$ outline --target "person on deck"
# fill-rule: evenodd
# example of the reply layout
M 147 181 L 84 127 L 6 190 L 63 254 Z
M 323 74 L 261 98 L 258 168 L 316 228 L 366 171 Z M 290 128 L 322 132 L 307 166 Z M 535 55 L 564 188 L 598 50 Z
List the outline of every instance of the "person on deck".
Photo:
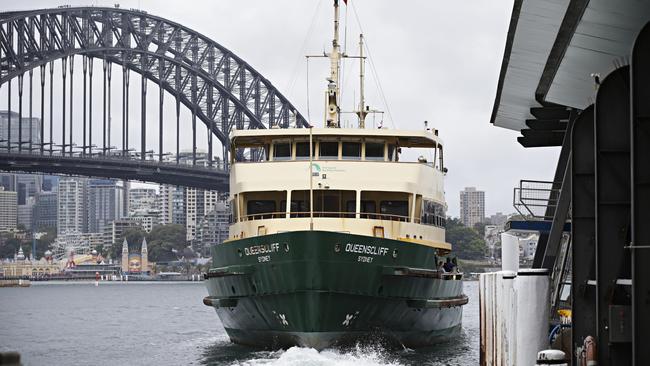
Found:
M 453 263 L 451 262 L 451 258 L 447 257 L 446 261 L 443 267 L 446 273 L 447 272 L 452 272 L 452 271 L 454 267 Z

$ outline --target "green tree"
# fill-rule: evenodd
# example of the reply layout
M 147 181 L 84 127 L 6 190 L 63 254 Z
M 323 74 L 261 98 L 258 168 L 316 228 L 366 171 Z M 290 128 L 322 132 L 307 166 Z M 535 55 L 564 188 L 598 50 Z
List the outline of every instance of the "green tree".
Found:
M 0 258 L 13 258 L 14 254 L 18 251 L 19 246 L 21 245 L 21 241 L 14 236 L 13 234 L 9 233 L 4 233 L 0 235 Z
M 481 238 L 484 238 L 485 234 L 485 228 L 487 224 L 484 222 L 479 222 L 475 224 L 474 224 L 473 228 L 478 234 Z
M 478 234 L 476 230 L 467 227 L 462 224 L 458 218 L 448 218 L 446 224 L 446 241 L 452 244 L 453 252 L 461 259 L 483 259 L 485 254 L 486 246 L 482 237 Z
M 154 227 L 147 237 L 149 255 L 149 259 L 154 262 L 161 261 L 173 261 L 179 259 L 175 252 L 180 252 L 187 247 L 186 230 L 183 225 L 173 224 L 169 224 L 167 225 L 159 225 Z
M 115 244 L 114 242 L 110 250 L 110 254 L 113 259 L 121 258 L 122 244 L 125 238 L 130 246 L 137 245 L 139 246 L 142 241 L 142 239 L 146 236 L 146 232 L 139 226 L 135 227 L 130 227 L 124 230 L 121 236 L 117 238 Z

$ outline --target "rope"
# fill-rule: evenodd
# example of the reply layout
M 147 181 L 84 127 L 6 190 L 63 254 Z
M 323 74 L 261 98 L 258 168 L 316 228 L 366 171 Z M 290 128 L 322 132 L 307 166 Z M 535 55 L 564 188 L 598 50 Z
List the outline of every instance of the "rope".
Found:
M 292 71 L 292 75 L 287 86 L 287 94 L 291 94 L 297 80 L 299 66 L 301 57 L 304 53 L 308 42 L 314 30 L 318 13 L 323 0 L 319 0 L 314 10 L 308 30 L 299 52 L 298 58 L 297 58 Z
M 385 105 L 389 120 L 393 129 L 395 125 L 389 105 L 381 84 L 373 59 L 370 49 L 368 39 L 367 37 L 364 37 L 365 42 L 364 42 L 367 53 L 371 71 L 376 85 L 380 93 L 380 95 Z M 363 34 L 365 34 L 357 11 L 353 1 L 348 1 L 352 6 L 354 14 L 360 29 Z

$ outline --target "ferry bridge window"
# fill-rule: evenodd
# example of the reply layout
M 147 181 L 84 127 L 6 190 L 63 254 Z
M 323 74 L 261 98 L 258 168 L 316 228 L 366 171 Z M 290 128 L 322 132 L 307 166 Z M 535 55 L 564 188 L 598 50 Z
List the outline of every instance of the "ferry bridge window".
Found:
M 304 142 L 296 142 L 295 146 L 295 150 L 296 160 L 308 160 L 310 155 L 309 152 L 309 145 L 310 145 L 308 141 Z M 312 156 L 314 156 L 315 152 L 315 143 L 312 143 Z
M 361 143 L 357 142 L 342 142 L 342 158 L 345 160 L 361 160 Z
M 338 159 L 338 142 L 334 141 L 321 141 L 319 144 L 319 157 L 322 159 Z
M 376 204 L 374 201 L 366 200 L 361 200 L 360 205 L 361 206 L 360 213 L 360 218 L 371 219 L 377 219 L 376 210 Z M 355 212 L 356 206 L 356 200 L 349 200 L 346 204 L 346 212 Z
M 307 200 L 293 200 L 292 198 L 291 202 L 290 213 L 291 213 L 290 217 L 309 217 L 309 208 Z M 286 212 L 286 199 L 281 202 L 280 212 Z
M 313 191 L 313 205 L 314 217 L 345 217 L 354 216 L 354 210 L 348 212 L 346 206 L 347 202 L 354 199 L 356 195 L 356 191 L 328 190 L 321 189 Z M 301 190 L 297 191 L 292 191 L 292 217 L 309 217 L 309 199 L 310 195 L 308 190 Z M 296 211 L 294 211 L 294 199 L 300 202 L 300 207 L 295 207 Z
M 374 142 L 366 142 L 365 147 L 365 156 L 366 160 L 370 160 L 383 161 L 384 159 L 384 143 Z
M 392 144 L 389 144 L 388 147 L 388 161 L 397 161 L 397 155 L 396 146 Z
M 274 146 L 274 151 L 273 156 L 274 160 L 290 160 L 291 158 L 291 144 L 288 142 L 284 143 L 275 143 Z
M 444 227 L 446 223 L 445 214 L 445 208 L 442 204 L 429 200 L 424 200 L 423 203 L 421 218 L 421 223 L 423 224 L 436 226 L 440 227 Z
M 394 216 L 401 221 L 407 221 L 409 216 L 408 207 L 409 207 L 408 202 L 409 201 L 393 200 L 380 201 L 380 214 L 385 215 Z
M 271 200 L 249 200 L 247 203 L 247 215 L 255 219 L 263 219 L 272 218 L 274 212 L 276 212 L 276 202 Z

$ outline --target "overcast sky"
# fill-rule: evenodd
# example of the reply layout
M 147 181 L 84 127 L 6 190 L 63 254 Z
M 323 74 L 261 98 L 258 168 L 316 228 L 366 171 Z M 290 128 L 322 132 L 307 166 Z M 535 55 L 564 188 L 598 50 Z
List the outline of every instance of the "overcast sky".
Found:
M 524 149 L 516 142 L 517 132 L 495 127 L 489 124 L 512 7 L 513 0 L 473 0 L 457 1 L 423 0 L 396 1 L 382 0 L 349 0 L 355 6 L 342 7 L 341 36 L 349 54 L 358 54 L 359 19 L 387 104 L 381 98 L 371 67 L 367 64 L 366 101 L 371 107 L 390 112 L 393 122 L 385 113 L 384 126 L 406 129 L 422 129 L 424 120 L 437 129 L 445 143 L 446 166 L 450 169 L 445 182 L 450 216 L 459 216 L 459 191 L 468 185 L 486 191 L 486 214 L 512 212 L 512 190 L 520 179 L 552 179 L 559 148 Z M 228 48 L 266 77 L 307 117 L 307 70 L 304 54 L 320 54 L 332 43 L 332 0 L 219 0 L 189 1 L 133 0 L 119 2 L 122 8 L 138 8 L 182 24 L 209 37 Z M 309 62 L 309 115 L 316 126 L 321 125 L 323 120 L 325 77 L 328 73 L 327 61 L 315 59 Z M 344 66 L 343 109 L 351 110 L 358 97 L 358 63 L 351 61 Z M 67 3 L 54 1 L 23 0 L 19 2 L 2 1 L 2 9 L 13 10 L 53 7 Z M 151 92 L 147 118 L 157 121 L 157 91 Z M 118 1 L 75 1 L 72 5 L 88 4 L 111 6 Z M 140 117 L 139 103 L 135 102 L 129 114 L 135 121 Z M 6 90 L 0 90 L 0 109 L 6 109 Z M 113 110 L 116 117 L 120 114 L 119 103 Z M 174 110 L 166 110 L 170 120 Z M 187 144 L 189 136 L 181 136 Z M 80 86 L 74 90 L 80 95 Z M 115 103 L 121 99 L 115 94 Z

